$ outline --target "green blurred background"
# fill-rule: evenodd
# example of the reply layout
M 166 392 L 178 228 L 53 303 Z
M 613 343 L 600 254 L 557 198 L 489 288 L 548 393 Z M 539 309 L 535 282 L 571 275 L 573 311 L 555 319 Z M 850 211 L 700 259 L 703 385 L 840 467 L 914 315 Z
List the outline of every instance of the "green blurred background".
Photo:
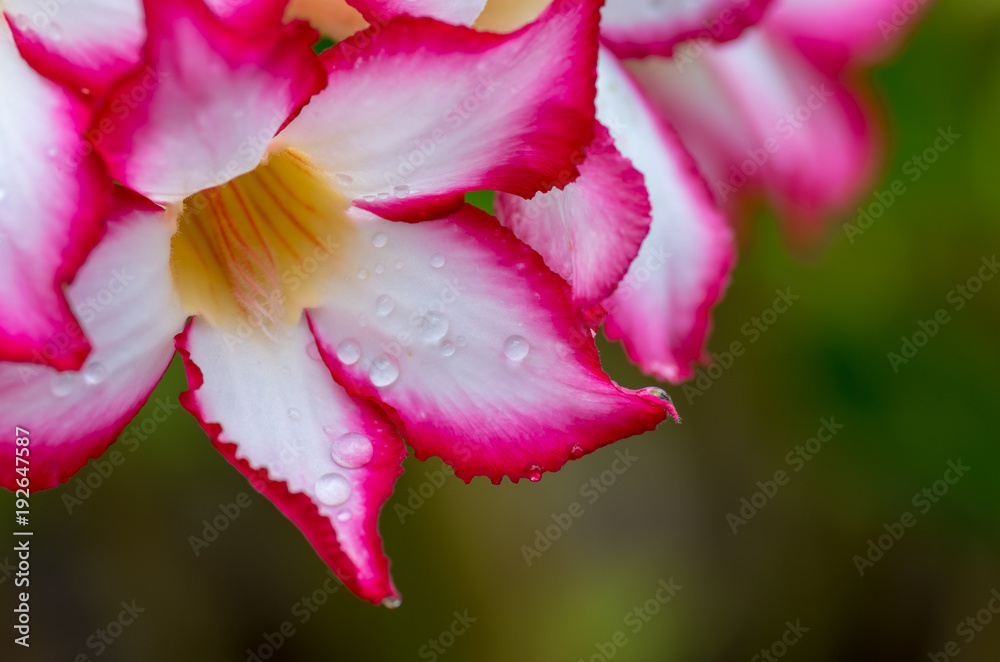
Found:
M 1000 279 L 992 280 L 957 313 L 945 296 L 1000 250 L 1000 126 L 1000 2 L 976 0 L 942 1 L 898 57 L 872 73 L 889 119 L 889 154 L 878 191 L 903 176 L 903 163 L 930 145 L 939 127 L 952 127 L 962 138 L 865 233 L 849 243 L 838 220 L 824 249 L 806 256 L 789 254 L 772 218 L 763 215 L 744 236 L 734 282 L 717 313 L 712 349 L 718 353 L 740 340 L 747 351 L 691 401 L 678 386 L 670 389 L 685 421 L 601 450 L 536 483 L 493 485 L 481 478 L 467 486 L 449 474 L 440 487 L 442 462 L 407 460 L 405 473 L 383 514 L 381 529 L 404 604 L 398 610 L 371 607 L 343 590 L 325 594 L 326 569 L 297 530 L 221 458 L 187 412 L 176 411 L 144 441 L 116 447 L 125 459 L 87 499 L 66 508 L 78 482 L 33 497 L 32 649 L 14 652 L 15 659 L 52 660 L 248 660 L 286 620 L 296 629 L 270 660 L 675 660 L 750 660 L 763 649 L 798 660 L 940 660 L 950 640 L 963 662 L 1000 660 L 1000 616 L 984 612 L 1000 582 L 1000 449 L 997 444 Z M 940 308 L 948 309 L 951 320 L 896 373 L 886 357 Z M 243 492 L 252 504 L 197 557 L 187 539 Z M 584 513 L 529 567 L 521 549 L 577 501 Z M 791 477 L 735 534 L 726 517 L 783 468 Z M 907 511 L 916 522 L 861 576 L 855 559 Z M 797 473 L 784 458 L 832 417 L 843 428 Z M 778 287 L 802 297 L 752 344 L 741 328 L 772 305 Z M 949 461 L 960 461 L 970 470 L 925 512 L 911 500 L 943 477 Z M 593 504 L 580 489 L 612 467 L 618 450 L 638 458 Z M 627 387 L 650 385 L 614 345 L 601 349 L 608 372 Z M 94 636 L 133 601 L 146 611 L 99 652 Z M 185 386 L 181 366 L 175 363 L 153 397 L 173 400 Z M 789 623 L 808 630 L 786 651 L 775 644 Z M 459 638 L 444 635 L 456 613 L 476 619 Z M 661 578 L 681 587 L 667 605 L 654 602 Z M 435 492 L 410 515 L 401 510 L 414 489 Z M 312 613 L 295 604 L 318 591 L 325 602 Z M 0 570 L 0 584 L 13 592 L 12 579 Z M 4 492 L 0 508 L 13 510 L 13 498 Z M 956 627 L 978 613 L 981 625 Z M 434 654 L 430 639 L 449 646 Z

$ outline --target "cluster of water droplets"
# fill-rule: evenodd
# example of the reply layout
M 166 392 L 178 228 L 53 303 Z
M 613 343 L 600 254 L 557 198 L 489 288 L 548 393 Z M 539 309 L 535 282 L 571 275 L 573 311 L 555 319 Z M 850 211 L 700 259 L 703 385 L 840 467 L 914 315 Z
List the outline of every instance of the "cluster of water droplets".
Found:
M 96 361 L 87 364 L 78 372 L 59 372 L 52 376 L 51 380 L 50 389 L 53 395 L 60 398 L 69 396 L 81 383 L 85 386 L 95 386 L 101 383 L 106 379 L 108 372 L 104 365 Z

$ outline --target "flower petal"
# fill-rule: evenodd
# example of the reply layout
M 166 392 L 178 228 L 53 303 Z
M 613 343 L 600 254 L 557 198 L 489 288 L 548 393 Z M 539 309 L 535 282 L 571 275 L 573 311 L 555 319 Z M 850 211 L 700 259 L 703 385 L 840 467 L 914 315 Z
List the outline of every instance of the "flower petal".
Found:
M 457 25 L 471 25 L 479 15 L 487 4 L 486 0 L 350 0 L 349 4 L 358 10 L 367 21 L 372 24 L 383 23 L 394 17 L 403 16 L 426 17 Z
M 106 93 L 116 81 L 134 68 L 139 62 L 146 33 L 142 17 L 142 3 L 138 0 L 4 0 L 4 11 L 11 17 L 14 36 L 24 57 L 43 74 L 78 88 L 84 88 L 98 95 Z
M 71 280 L 100 236 L 111 184 L 99 162 L 81 136 L 91 117 L 84 103 L 31 69 L 18 54 L 4 20 L 0 19 L 0 78 L 6 92 L 0 108 L 0 281 L 4 286 L 4 296 L 0 300 L 0 359 L 44 363 L 60 369 L 78 369 L 90 348 L 85 338 L 78 335 L 55 347 L 48 341 L 76 325 L 65 299 L 62 286 Z
M 722 42 L 734 39 L 761 19 L 771 0 L 663 0 L 658 2 L 649 0 L 608 0 L 603 13 L 601 32 L 603 40 L 620 57 L 643 57 L 649 55 L 670 56 L 678 43 L 692 39 Z
M 274 148 L 292 147 L 310 157 L 356 205 L 397 221 L 433 217 L 457 209 L 466 191 L 483 189 L 498 190 L 528 197 L 576 177 L 574 158 L 593 138 L 593 109 L 598 1 L 583 0 L 560 12 L 550 8 L 538 21 L 511 35 L 486 34 L 425 19 L 400 18 L 344 41 L 323 54 L 330 83 L 276 139 Z
M 0 423 L 10 431 L 16 426 L 30 430 L 30 474 L 32 489 L 45 489 L 66 481 L 91 459 L 100 455 L 114 440 L 147 399 L 173 356 L 172 337 L 183 328 L 184 316 L 173 288 L 169 267 L 171 226 L 165 222 L 162 210 L 121 188 L 109 217 L 107 233 L 80 270 L 66 294 L 81 321 L 80 326 L 94 347 L 83 369 L 77 372 L 57 372 L 49 367 L 23 363 L 0 363 Z M 13 460 L 0 463 L 0 484 L 13 490 L 15 464 Z M 13 440 L 7 435 L 0 442 L 0 452 L 13 459 Z M 72 328 L 61 336 L 80 335 L 80 328 Z
M 496 194 L 494 205 L 498 220 L 513 231 L 519 238 L 541 254 L 547 266 L 571 283 L 574 301 L 582 308 L 599 304 L 611 295 L 635 258 L 650 226 L 650 204 L 642 174 L 616 149 L 612 137 L 603 125 L 597 124 L 595 141 L 587 148 L 584 160 L 579 167 L 581 176 L 563 188 L 538 194 L 530 200 L 503 193 Z
M 822 222 L 831 212 L 848 206 L 870 180 L 879 159 L 871 123 L 856 96 L 839 80 L 821 72 L 785 41 L 759 29 L 732 43 L 710 47 L 698 59 L 683 64 L 652 57 L 629 65 L 705 171 L 718 199 L 731 205 L 762 189 L 786 220 L 795 239 L 814 239 L 824 228 Z
M 465 481 L 482 474 L 498 484 L 505 475 L 516 481 L 525 475 L 536 481 L 543 471 L 555 471 L 568 461 L 616 440 L 654 428 L 674 408 L 651 392 L 626 390 L 613 383 L 600 367 L 593 336 L 573 308 L 567 283 L 545 267 L 540 257 L 485 213 L 468 206 L 446 218 L 414 224 L 388 222 L 358 209 L 351 211 L 360 232 L 343 250 L 358 270 L 358 280 L 332 289 L 323 305 L 307 313 L 318 343 L 333 374 L 351 394 L 379 399 L 421 459 L 440 455 Z
M 709 359 L 704 350 L 711 327 L 711 310 L 723 295 L 736 256 L 731 230 L 692 160 L 672 129 L 662 123 L 638 86 L 613 55 L 602 50 L 598 80 L 598 117 L 615 129 L 615 144 L 645 177 L 652 205 L 652 225 L 624 280 L 605 305 L 609 312 L 604 327 L 609 339 L 621 339 L 630 358 L 646 372 L 672 382 L 681 382 L 693 376 L 693 363 Z
M 105 109 L 95 124 L 99 135 L 95 141 L 115 178 L 159 203 L 178 202 L 190 194 L 226 182 L 253 169 L 260 163 L 274 134 L 325 81 L 322 69 L 311 48 L 317 34 L 302 23 L 249 31 L 216 18 L 200 0 L 147 0 L 145 6 L 149 35 L 143 67 L 116 86 Z
M 191 390 L 182 395 L 182 404 L 196 416 L 222 454 L 300 528 L 321 557 L 353 592 L 374 603 L 397 598 L 377 529 L 377 517 L 400 473 L 406 450 L 389 420 L 373 403 L 350 397 L 332 378 L 319 356 L 305 320 L 275 341 L 260 333 L 241 337 L 216 330 L 200 318 L 195 318 L 176 345 L 185 358 Z

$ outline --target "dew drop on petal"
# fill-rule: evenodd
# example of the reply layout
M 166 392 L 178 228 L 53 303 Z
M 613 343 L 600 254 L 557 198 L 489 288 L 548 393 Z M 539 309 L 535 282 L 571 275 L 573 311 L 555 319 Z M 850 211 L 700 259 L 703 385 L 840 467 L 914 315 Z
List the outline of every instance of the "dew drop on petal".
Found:
M 370 195 L 364 195 L 362 199 L 366 202 L 374 202 L 377 198 L 373 195 L 368 194 Z
M 351 469 L 359 468 L 368 464 L 372 459 L 374 452 L 373 444 L 367 437 L 359 433 L 351 432 L 341 436 L 334 440 L 331 446 L 331 456 L 334 462 L 343 467 Z
M 458 347 L 462 347 L 466 346 L 467 342 L 467 339 L 463 336 L 458 336 L 456 340 Z
M 382 605 L 388 609 L 395 609 L 401 606 L 401 600 L 396 597 L 388 597 L 382 600 Z
M 86 366 L 83 371 L 83 376 L 86 383 L 93 385 L 101 383 L 107 375 L 107 369 L 100 363 L 95 362 Z
M 443 338 L 447 333 L 449 326 L 448 321 L 439 314 L 431 312 L 424 316 L 421 325 L 421 336 L 424 341 L 429 342 L 435 342 Z
M 398 185 L 393 188 L 393 195 L 398 198 L 404 198 L 408 196 L 410 192 L 410 188 L 406 185 Z
M 369 377 L 373 385 L 377 387 L 383 387 L 388 386 L 395 382 L 399 376 L 399 368 L 398 364 L 394 358 L 387 354 L 381 354 L 374 359 L 369 369 Z
M 519 335 L 512 335 L 505 340 L 503 348 L 504 355 L 509 359 L 515 361 L 521 361 L 526 357 L 529 351 L 529 345 L 525 338 Z
M 75 375 L 72 373 L 58 373 L 53 377 L 51 387 L 52 393 L 57 397 L 64 397 L 70 394 L 74 390 Z
M 540 466 L 536 465 L 531 465 L 527 470 L 528 477 L 531 482 L 537 482 L 541 480 L 542 474 L 542 470 Z
M 359 280 L 363 280 L 368 278 L 369 274 L 368 270 L 364 268 L 362 268 L 357 271 L 357 276 Z
M 380 248 L 385 246 L 388 242 L 388 235 L 383 232 L 378 232 L 373 235 L 372 239 L 372 243 L 374 247 Z
M 350 521 L 352 516 L 350 512 L 345 509 L 337 514 L 337 520 L 341 522 L 345 522 Z
M 376 274 L 380 274 L 384 273 L 385 270 L 384 265 L 380 263 L 375 266 L 374 270 Z
M 322 357 L 318 348 L 316 344 L 311 344 L 307 347 L 306 352 L 309 358 L 315 361 L 322 362 Z
M 439 269 L 443 267 L 447 261 L 442 255 L 436 254 L 430 258 L 430 264 L 432 268 Z
M 317 498 L 323 504 L 334 506 L 340 505 L 346 502 L 351 494 L 351 487 L 349 481 L 342 475 L 335 473 L 330 473 L 324 475 L 317 480 L 315 486 L 315 490 Z
M 345 173 L 338 173 L 335 175 L 335 179 L 338 184 L 342 186 L 350 186 L 353 182 L 353 178 Z
M 368 322 L 368 318 L 367 316 L 363 314 L 359 314 L 358 321 L 359 326 L 363 327 L 367 326 Z
M 642 389 L 644 393 L 651 395 L 659 399 L 667 402 L 672 404 L 672 399 L 666 391 L 661 388 L 657 387 L 649 387 Z
M 395 309 L 395 301 L 390 295 L 381 295 L 376 301 L 376 310 L 379 315 L 385 316 L 390 314 Z
M 575 459 L 581 457 L 585 454 L 585 449 L 583 445 L 579 443 L 574 443 L 569 447 L 568 452 L 569 457 Z
M 335 433 L 335 429 L 332 426 L 328 425 L 324 425 L 322 429 L 326 435 L 331 436 Z
M 378 199 L 381 200 L 385 200 L 389 198 L 390 194 L 387 192 L 381 192 L 377 194 Z
M 451 356 L 455 353 L 456 349 L 455 345 L 449 341 L 445 341 L 441 346 L 441 354 L 447 357 Z
M 405 263 L 401 260 L 397 260 L 394 265 L 395 270 L 402 270 L 405 265 Z
M 338 344 L 336 351 L 337 358 L 345 365 L 353 365 L 361 358 L 361 348 L 358 342 L 352 339 L 347 339 Z
M 292 420 L 296 421 L 300 420 L 301 416 L 301 411 L 296 408 L 289 408 L 287 413 Z

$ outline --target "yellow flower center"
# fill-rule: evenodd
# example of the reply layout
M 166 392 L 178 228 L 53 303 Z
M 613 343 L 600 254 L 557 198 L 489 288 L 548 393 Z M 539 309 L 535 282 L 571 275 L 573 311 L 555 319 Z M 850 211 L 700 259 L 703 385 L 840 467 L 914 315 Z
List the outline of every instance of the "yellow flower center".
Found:
M 177 226 L 171 242 L 171 271 L 187 313 L 203 316 L 216 327 L 237 330 L 244 322 L 269 334 L 272 329 L 297 322 L 303 309 L 319 303 L 342 266 L 333 256 L 353 229 L 345 214 L 349 204 L 306 159 L 292 150 L 272 155 L 254 170 L 217 187 L 207 189 L 185 199 L 177 215 Z

